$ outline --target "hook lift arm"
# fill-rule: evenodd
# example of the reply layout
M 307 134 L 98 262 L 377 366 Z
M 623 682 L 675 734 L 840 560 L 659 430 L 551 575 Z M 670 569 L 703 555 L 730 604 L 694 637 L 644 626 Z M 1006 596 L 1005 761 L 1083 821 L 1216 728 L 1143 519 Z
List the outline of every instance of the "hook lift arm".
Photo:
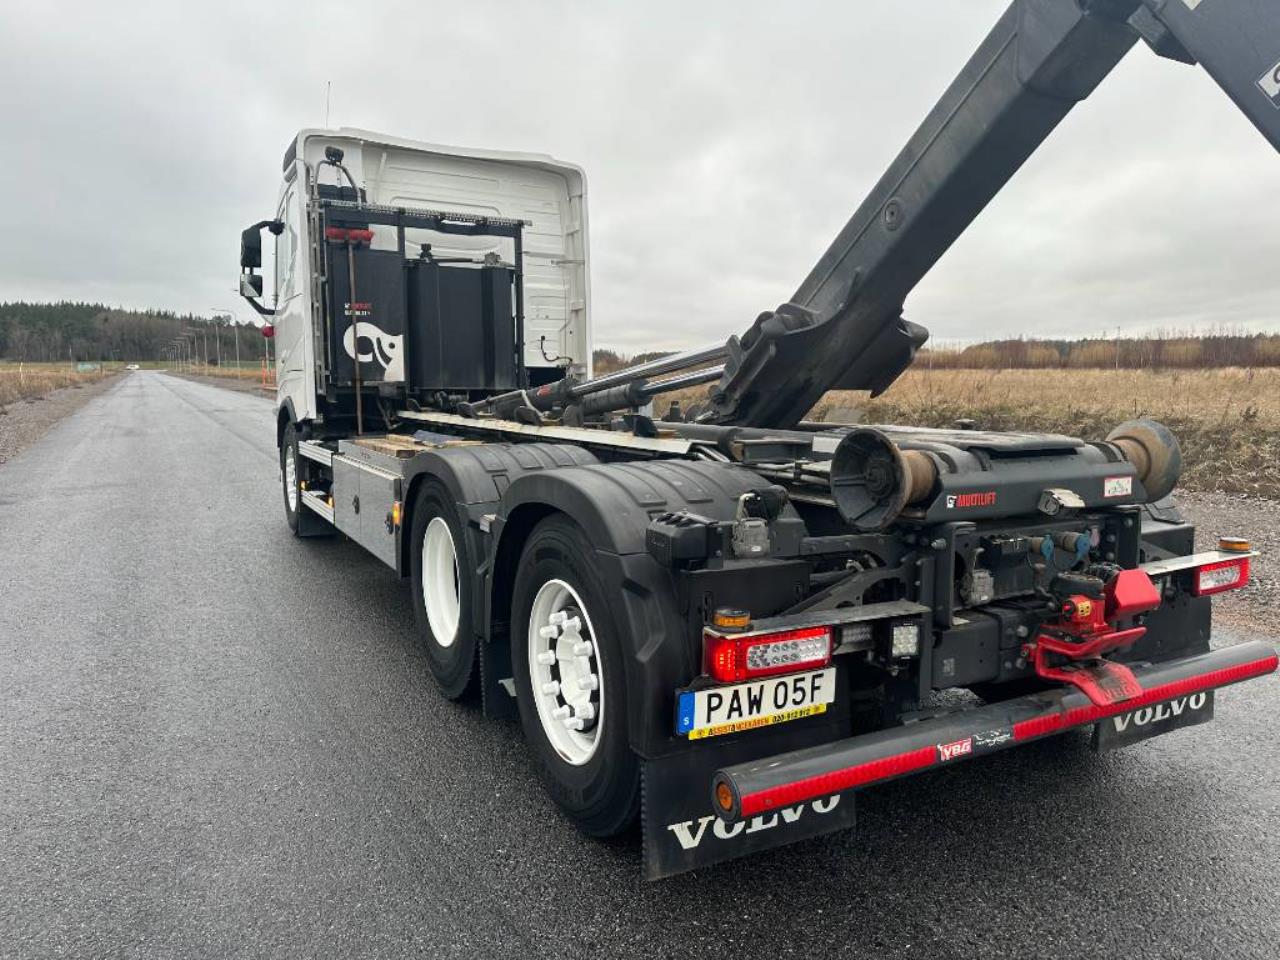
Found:
M 901 316 L 904 299 L 1079 100 L 1086 99 L 1140 37 L 1160 56 L 1202 66 L 1273 145 L 1280 149 L 1280 4 L 1273 0 L 1015 0 L 787 304 L 761 315 L 746 333 L 727 342 L 725 373 L 711 391 L 711 406 L 700 420 L 717 424 L 779 428 L 794 426 L 828 389 L 886 390 L 908 366 L 929 333 Z

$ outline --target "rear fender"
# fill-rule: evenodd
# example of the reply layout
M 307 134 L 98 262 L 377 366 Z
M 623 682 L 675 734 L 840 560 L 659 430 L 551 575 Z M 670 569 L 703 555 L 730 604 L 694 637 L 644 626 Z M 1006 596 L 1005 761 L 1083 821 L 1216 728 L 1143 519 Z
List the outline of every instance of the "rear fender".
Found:
M 611 612 L 628 655 L 625 663 L 631 744 L 645 758 L 685 748 L 685 741 L 673 738 L 674 692 L 696 673 L 696 655 L 690 638 L 689 611 L 683 609 L 672 570 L 658 563 L 646 551 L 646 532 L 653 516 L 682 509 L 718 521 L 732 520 L 742 494 L 769 486 L 760 476 L 735 465 L 677 460 L 601 464 L 525 474 L 517 479 L 503 496 L 493 527 L 494 575 L 489 584 L 489 620 L 495 632 L 508 629 L 513 572 L 523 544 L 536 520 L 554 511 L 566 515 L 579 525 L 595 548 L 595 560 L 609 595 L 617 600 Z M 797 516 L 789 505 L 787 517 Z

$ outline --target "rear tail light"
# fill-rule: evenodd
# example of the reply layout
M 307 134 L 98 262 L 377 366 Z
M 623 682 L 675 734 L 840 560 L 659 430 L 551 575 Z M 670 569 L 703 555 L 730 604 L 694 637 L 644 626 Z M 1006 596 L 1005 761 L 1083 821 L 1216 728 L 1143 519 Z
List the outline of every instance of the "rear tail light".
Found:
M 709 630 L 704 631 L 704 670 L 719 682 L 733 682 L 825 666 L 831 659 L 831 628 L 823 626 L 749 635 L 725 635 Z
M 1192 593 L 1196 596 L 1204 596 L 1244 587 L 1248 583 L 1250 574 L 1250 560 L 1248 556 L 1204 564 L 1193 571 Z

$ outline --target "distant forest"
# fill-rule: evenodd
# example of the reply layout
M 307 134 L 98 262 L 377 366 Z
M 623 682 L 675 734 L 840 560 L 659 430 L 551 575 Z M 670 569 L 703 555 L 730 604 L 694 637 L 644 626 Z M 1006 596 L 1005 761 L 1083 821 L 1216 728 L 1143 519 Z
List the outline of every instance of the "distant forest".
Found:
M 202 359 L 206 352 L 210 363 L 231 363 L 236 355 L 237 333 L 228 317 L 213 319 L 164 311 L 136 311 L 80 302 L 37 303 L 0 303 L 0 359 L 31 362 L 77 361 L 130 361 L 163 360 L 172 342 L 185 336 L 192 345 L 192 358 Z M 264 339 L 256 328 L 243 324 L 237 334 L 240 361 L 255 361 L 264 354 Z
M 1199 336 L 1174 335 L 1112 339 L 1056 340 L 1022 339 L 985 342 L 960 348 L 924 349 L 917 358 L 916 367 L 976 369 L 1099 368 L 1140 369 L 1195 369 L 1233 367 L 1280 367 L 1280 334 L 1232 335 L 1211 335 Z
M 1015 339 L 985 342 L 961 347 L 926 348 L 920 351 L 914 364 L 917 369 L 1041 369 L 1070 368 L 1171 369 L 1195 369 L 1233 367 L 1280 367 L 1280 334 L 1183 336 L 1179 335 L 1108 339 L 1061 340 Z M 604 373 L 668 355 L 661 351 L 628 356 L 609 349 L 598 349 L 593 352 L 596 373 Z
M 185 335 L 197 360 L 207 354 L 209 363 L 233 361 L 238 334 L 229 317 L 212 319 L 163 311 L 134 311 L 81 302 L 37 303 L 0 303 L 0 359 L 26 362 L 163 360 L 171 344 Z M 1052 368 L 1194 369 L 1225 367 L 1280 367 L 1280 333 L 1272 334 L 1214 334 L 1196 337 L 1182 335 L 1076 340 L 1009 339 L 953 348 L 925 348 L 914 364 L 919 368 L 999 369 Z M 658 351 L 629 355 L 603 348 L 594 350 L 594 367 L 598 374 L 665 356 L 667 352 Z M 256 328 L 243 323 L 238 332 L 240 360 L 255 362 L 264 354 L 265 342 Z

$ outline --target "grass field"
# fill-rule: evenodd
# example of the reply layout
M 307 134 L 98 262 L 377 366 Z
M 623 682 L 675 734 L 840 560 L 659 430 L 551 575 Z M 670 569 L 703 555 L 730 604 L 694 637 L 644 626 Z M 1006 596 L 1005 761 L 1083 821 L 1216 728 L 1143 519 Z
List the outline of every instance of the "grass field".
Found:
M 973 418 L 981 429 L 1059 432 L 1086 439 L 1103 439 L 1116 424 L 1137 417 L 1151 417 L 1166 423 L 1180 439 L 1186 464 L 1182 482 L 1187 488 L 1241 493 L 1280 498 L 1280 368 L 1226 369 L 1158 372 L 1145 370 L 910 370 L 881 397 L 870 401 L 865 394 L 832 392 L 812 412 L 817 419 L 950 427 L 957 418 Z
M 1280 368 L 1222 368 L 1191 371 L 1068 369 L 1024 370 L 910 369 L 883 395 L 872 401 L 865 393 L 831 392 L 811 410 L 810 418 L 835 422 L 950 427 L 960 418 L 973 419 L 979 428 L 1002 431 L 1055 432 L 1090 440 L 1103 440 L 1113 427 L 1130 418 L 1149 417 L 1165 422 L 1179 438 L 1186 461 L 1181 484 L 1188 489 L 1249 494 L 1280 499 Z M 675 393 L 686 410 L 705 397 L 704 387 Z M 655 406 L 659 416 L 667 409 L 661 398 Z
M 0 410 L 17 401 L 35 399 L 57 389 L 65 387 L 76 387 L 97 381 L 116 372 L 123 364 L 110 364 L 100 371 L 80 373 L 68 363 L 11 363 L 0 361 Z
M 260 364 L 236 366 L 228 365 L 213 365 L 203 366 L 195 363 L 188 371 L 184 367 L 182 372 L 190 372 L 195 375 L 233 379 L 250 382 L 261 382 L 263 378 L 263 372 Z

